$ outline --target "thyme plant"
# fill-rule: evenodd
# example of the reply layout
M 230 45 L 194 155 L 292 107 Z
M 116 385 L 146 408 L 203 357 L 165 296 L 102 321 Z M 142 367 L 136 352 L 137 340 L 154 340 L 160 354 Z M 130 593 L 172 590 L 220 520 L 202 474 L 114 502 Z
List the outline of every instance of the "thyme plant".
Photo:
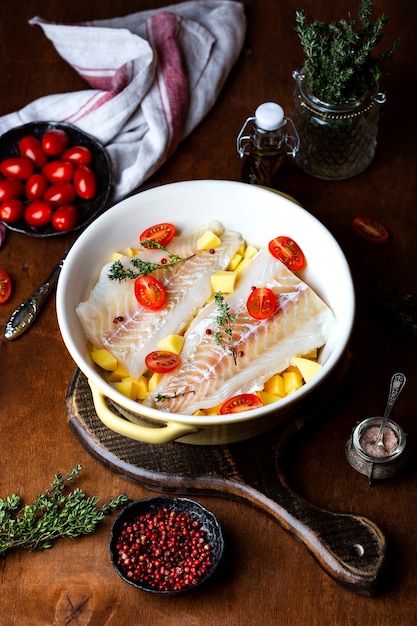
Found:
M 377 85 L 384 68 L 385 63 L 390 60 L 401 43 L 398 38 L 386 49 L 375 55 L 375 51 L 382 38 L 384 29 L 390 18 L 384 14 L 375 20 L 371 21 L 373 5 L 372 0 L 361 0 L 358 12 L 358 20 L 351 17 L 327 24 L 317 20 L 309 23 L 304 10 L 296 11 L 296 29 L 305 55 L 304 67 L 309 79 L 312 93 L 322 101 L 337 105 L 349 103 L 358 99 L 367 91 Z

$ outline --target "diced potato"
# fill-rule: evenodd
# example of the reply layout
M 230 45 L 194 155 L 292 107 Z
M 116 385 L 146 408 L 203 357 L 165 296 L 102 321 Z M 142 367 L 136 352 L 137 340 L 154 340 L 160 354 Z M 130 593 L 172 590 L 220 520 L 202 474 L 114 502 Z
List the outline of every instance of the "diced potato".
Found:
M 246 259 L 251 259 L 258 251 L 258 249 L 251 245 L 248 245 L 245 250 L 244 257 Z
M 112 355 L 111 355 L 109 351 L 105 349 L 97 349 L 92 352 L 91 355 L 92 360 L 103 369 L 107 371 L 116 371 L 118 364 L 117 359 Z
M 242 241 L 242 242 L 239 247 L 237 251 L 237 254 L 241 255 L 243 257 L 245 252 L 246 246 L 247 245 L 245 241 Z
M 316 361 L 300 357 L 296 357 L 291 360 L 300 372 L 302 377 L 306 383 L 310 381 L 316 374 L 321 368 L 321 364 Z
M 250 259 L 244 258 L 235 269 L 236 274 L 238 277 L 241 273 L 250 262 Z
M 131 257 L 136 256 L 138 253 L 138 249 L 132 248 L 128 248 L 126 251 L 126 256 Z
M 211 284 L 213 292 L 215 293 L 219 292 L 224 293 L 232 293 L 234 289 L 236 280 L 236 271 L 220 270 L 211 275 Z
M 125 396 L 133 400 L 136 400 L 138 395 L 138 386 L 136 381 L 131 378 L 126 378 L 119 382 L 116 382 L 115 386 L 117 391 L 121 393 Z
M 276 402 L 282 398 L 282 396 L 280 396 L 264 391 L 257 391 L 256 394 L 261 400 L 264 405 L 271 404 Z
M 168 351 L 179 355 L 182 349 L 184 341 L 184 336 L 180 335 L 168 335 L 161 340 L 158 344 L 159 350 Z
M 124 256 L 123 254 L 118 252 L 114 252 L 112 255 L 111 259 L 113 262 L 118 260 L 122 258 Z
M 285 396 L 285 392 L 284 381 L 282 375 L 276 374 L 267 381 L 264 386 L 264 391 L 268 393 L 273 394 L 282 398 Z
M 121 365 L 117 365 L 119 366 L 114 371 L 113 370 L 109 376 L 109 382 L 118 382 L 125 378 L 129 378 L 129 374 Z
M 149 393 L 153 392 L 157 385 L 161 382 L 163 375 L 162 373 L 156 373 L 155 371 L 149 379 L 148 384 L 148 391 Z
M 311 359 L 317 359 L 318 353 L 318 349 L 316 348 L 307 354 L 301 355 L 304 357 L 302 358 Z
M 140 378 L 136 381 L 137 383 L 137 394 L 136 398 L 139 400 L 144 400 L 147 396 L 149 394 L 148 387 L 148 379 L 144 376 L 143 375 L 139 377 Z
M 232 271 L 236 269 L 236 268 L 239 264 L 242 261 L 243 257 L 241 254 L 235 253 L 231 260 L 230 261 L 228 266 L 227 269 Z
M 208 230 L 202 235 L 197 239 L 196 246 L 198 250 L 207 250 L 214 249 L 220 245 L 221 241 L 219 237 L 213 232 Z
M 196 416 L 205 416 L 206 414 L 203 410 L 199 409 L 198 409 L 191 415 Z
M 286 396 L 292 393 L 298 389 L 302 386 L 302 379 L 301 374 L 297 371 L 285 371 L 283 375 L 285 394 Z

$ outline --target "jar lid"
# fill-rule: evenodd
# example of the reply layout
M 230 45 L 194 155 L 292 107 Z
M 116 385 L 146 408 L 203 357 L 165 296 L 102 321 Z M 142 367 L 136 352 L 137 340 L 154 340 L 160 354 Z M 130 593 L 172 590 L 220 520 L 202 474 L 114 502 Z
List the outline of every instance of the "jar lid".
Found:
M 284 116 L 283 108 L 279 104 L 272 102 L 267 102 L 258 106 L 255 112 L 255 121 L 258 127 L 266 131 L 270 131 L 278 129 L 283 124 Z

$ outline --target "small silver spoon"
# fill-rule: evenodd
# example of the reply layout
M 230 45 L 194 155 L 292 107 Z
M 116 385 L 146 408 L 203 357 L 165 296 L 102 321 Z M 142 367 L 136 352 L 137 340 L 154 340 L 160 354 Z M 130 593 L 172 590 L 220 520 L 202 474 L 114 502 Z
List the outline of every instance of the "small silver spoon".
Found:
M 376 438 L 375 443 L 377 446 L 384 447 L 383 436 L 384 432 L 389 416 L 394 405 L 406 382 L 406 378 L 404 374 L 400 373 L 397 373 L 392 376 L 388 398 L 384 414 L 377 437 Z

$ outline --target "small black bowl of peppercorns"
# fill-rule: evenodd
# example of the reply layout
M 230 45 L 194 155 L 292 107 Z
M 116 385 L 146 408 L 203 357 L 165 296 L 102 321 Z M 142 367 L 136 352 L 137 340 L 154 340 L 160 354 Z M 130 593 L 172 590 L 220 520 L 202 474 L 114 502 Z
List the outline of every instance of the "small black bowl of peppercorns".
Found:
M 112 564 L 121 578 L 138 589 L 153 593 L 171 595 L 195 589 L 208 580 L 215 571 L 223 555 L 224 549 L 224 540 L 221 527 L 215 515 L 197 502 L 187 498 L 164 496 L 157 496 L 134 502 L 126 506 L 113 523 L 109 545 Z

